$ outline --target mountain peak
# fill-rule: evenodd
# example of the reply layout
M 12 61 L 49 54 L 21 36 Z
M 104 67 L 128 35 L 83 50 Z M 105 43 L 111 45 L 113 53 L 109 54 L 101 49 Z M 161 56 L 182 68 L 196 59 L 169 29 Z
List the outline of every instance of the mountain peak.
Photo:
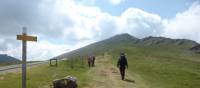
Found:
M 124 34 L 119 34 L 112 37 L 110 39 L 123 40 L 130 40 L 135 41 L 139 40 L 139 39 L 127 33 L 122 33 Z
M 132 36 L 128 33 L 124 33 L 116 35 L 117 36 Z
M 119 36 L 130 37 L 134 37 L 128 33 L 121 33 L 123 34 L 119 34 L 115 36 Z M 134 38 L 136 38 L 135 36 Z

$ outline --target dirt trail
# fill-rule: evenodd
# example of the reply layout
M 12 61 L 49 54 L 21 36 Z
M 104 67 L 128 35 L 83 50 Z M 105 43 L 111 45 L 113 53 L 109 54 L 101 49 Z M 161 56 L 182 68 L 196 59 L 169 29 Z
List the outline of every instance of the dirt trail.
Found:
M 96 62 L 96 66 L 90 69 L 88 73 L 91 76 L 92 80 L 91 84 L 87 87 L 84 88 L 136 88 L 136 85 L 133 77 L 126 71 L 126 74 L 124 82 L 123 79 L 122 81 L 118 70 L 115 66 L 114 67 L 111 61 L 111 59 L 109 55 L 104 55 L 106 56 L 97 57 Z

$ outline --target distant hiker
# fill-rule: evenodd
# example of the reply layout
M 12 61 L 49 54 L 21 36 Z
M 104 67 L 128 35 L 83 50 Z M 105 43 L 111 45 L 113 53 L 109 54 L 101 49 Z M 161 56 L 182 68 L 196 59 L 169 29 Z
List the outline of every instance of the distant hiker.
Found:
M 95 56 L 92 56 L 92 67 L 96 66 L 95 65 L 95 58 L 96 60 Z
M 89 55 L 87 59 L 88 65 L 89 68 L 90 66 L 90 57 Z
M 90 56 L 88 56 L 88 66 L 91 67 L 92 65 L 92 57 Z
M 119 68 L 121 76 L 121 79 L 124 80 L 125 73 L 125 69 L 128 68 L 128 65 L 126 57 L 124 53 L 120 53 L 120 57 L 117 63 L 117 67 Z

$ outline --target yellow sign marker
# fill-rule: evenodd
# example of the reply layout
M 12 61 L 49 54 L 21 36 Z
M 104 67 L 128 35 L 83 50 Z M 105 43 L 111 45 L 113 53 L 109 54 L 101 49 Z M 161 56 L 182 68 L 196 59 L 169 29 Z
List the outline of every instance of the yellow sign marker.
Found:
M 32 36 L 22 35 L 17 35 L 17 40 L 32 41 L 37 41 L 37 37 L 36 36 Z

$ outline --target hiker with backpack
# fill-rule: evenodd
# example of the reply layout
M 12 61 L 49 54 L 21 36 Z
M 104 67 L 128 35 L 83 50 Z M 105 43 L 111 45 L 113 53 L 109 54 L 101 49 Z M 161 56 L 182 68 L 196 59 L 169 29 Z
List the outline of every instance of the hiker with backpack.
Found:
M 125 69 L 128 68 L 127 58 L 126 57 L 124 53 L 120 53 L 120 57 L 117 63 L 117 67 L 119 68 L 121 76 L 121 79 L 124 80 L 125 73 Z
M 92 67 L 96 66 L 95 65 L 95 58 L 96 60 L 95 56 L 92 56 Z
M 91 67 L 92 65 L 92 57 L 90 56 L 89 55 L 87 61 L 88 59 L 88 66 Z

